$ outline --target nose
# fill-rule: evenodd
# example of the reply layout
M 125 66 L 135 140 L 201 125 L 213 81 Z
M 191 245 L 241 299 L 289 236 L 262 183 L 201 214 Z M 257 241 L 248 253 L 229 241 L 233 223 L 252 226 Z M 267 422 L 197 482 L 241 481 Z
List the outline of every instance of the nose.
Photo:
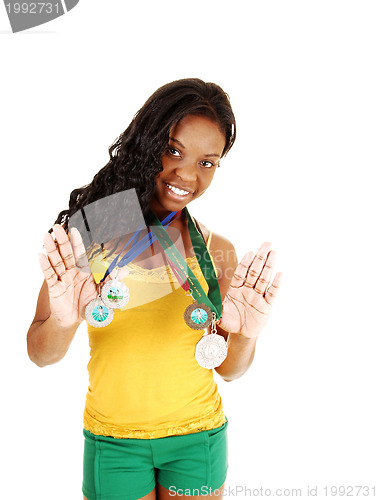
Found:
M 195 182 L 197 178 L 197 163 L 193 161 L 189 161 L 184 163 L 183 163 L 179 166 L 176 169 L 176 174 L 183 182 L 188 183 Z

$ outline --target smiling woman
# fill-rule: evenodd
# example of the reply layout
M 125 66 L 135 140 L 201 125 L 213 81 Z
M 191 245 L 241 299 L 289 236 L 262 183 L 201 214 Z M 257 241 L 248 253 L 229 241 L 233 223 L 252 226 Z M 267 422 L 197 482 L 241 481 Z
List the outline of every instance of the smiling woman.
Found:
M 170 132 L 169 143 L 162 158 L 163 171 L 156 177 L 156 190 L 150 205 L 154 212 L 163 218 L 167 215 L 167 211 L 177 211 L 183 209 L 185 205 L 202 195 L 211 183 L 217 166 L 225 146 L 225 135 L 220 129 L 219 125 L 207 117 L 200 115 L 186 115 Z
M 38 299 L 36 313 L 28 333 L 28 350 L 30 358 L 40 367 L 55 363 L 64 357 L 80 323 L 86 318 L 92 357 L 88 365 L 89 385 L 84 413 L 84 431 L 83 493 L 88 500 L 158 498 L 164 500 L 188 491 L 188 498 L 221 496 L 228 469 L 227 440 L 228 423 L 213 372 L 212 367 L 228 382 L 245 374 L 254 357 L 256 339 L 267 322 L 272 304 L 280 284 L 280 272 L 270 282 L 276 254 L 266 242 L 256 253 L 248 252 L 238 265 L 235 248 L 226 238 L 211 231 L 190 216 L 186 205 L 204 194 L 211 183 L 221 159 L 233 145 L 235 138 L 235 120 L 228 96 L 219 86 L 196 79 L 185 79 L 173 82 L 158 89 L 138 112 L 129 126 L 109 149 L 110 160 L 89 185 L 73 190 L 68 209 L 60 213 L 53 227 L 54 237 L 46 233 L 44 243 L 47 256 L 40 254 L 40 263 L 45 279 Z M 121 268 L 114 250 L 119 248 L 119 240 L 110 253 L 116 268 L 108 274 L 105 266 L 102 284 L 110 292 L 102 300 L 95 276 L 78 269 L 77 257 L 85 252 L 80 232 L 73 230 L 68 238 L 68 224 L 73 215 L 91 203 L 130 189 L 135 188 L 152 244 L 138 247 L 138 252 Z M 125 218 L 125 211 L 98 214 L 106 228 L 115 217 Z M 128 296 L 126 305 L 118 309 L 116 303 L 125 291 Z M 89 305 L 95 301 L 93 318 L 88 312 Z M 107 248 L 108 240 L 103 240 L 102 252 Z M 175 233 L 180 244 L 171 242 Z M 161 266 L 163 256 L 169 264 Z

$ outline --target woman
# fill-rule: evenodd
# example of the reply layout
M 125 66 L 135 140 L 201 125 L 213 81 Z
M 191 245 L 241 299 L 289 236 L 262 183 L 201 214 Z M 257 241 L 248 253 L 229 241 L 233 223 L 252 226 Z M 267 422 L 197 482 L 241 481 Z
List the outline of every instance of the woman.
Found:
M 50 233 L 45 235 L 44 244 L 48 256 L 40 254 L 40 265 L 45 277 L 38 300 L 36 314 L 28 333 L 28 350 L 30 358 L 39 366 L 55 363 L 64 357 L 79 325 L 85 317 L 85 307 L 99 294 L 94 275 L 77 270 L 75 258 L 83 244 L 79 232 L 72 229 L 70 240 L 67 235 L 69 218 L 85 206 L 115 193 L 135 189 L 148 227 L 155 216 L 162 222 L 169 214 L 177 213 L 170 225 L 171 236 L 176 231 L 182 242 L 181 256 L 206 294 L 211 295 L 211 279 L 207 282 L 199 266 L 200 258 L 195 252 L 195 222 L 203 255 L 210 255 L 217 278 L 213 292 L 219 293 L 222 316 L 216 324 L 214 315 L 211 325 L 219 340 L 224 338 L 228 346 L 227 357 L 215 369 L 227 382 L 242 376 L 253 361 L 256 339 L 267 321 L 272 304 L 280 284 L 281 274 L 277 273 L 270 284 L 275 255 L 268 243 L 264 243 L 256 254 L 249 251 L 238 264 L 234 247 L 229 241 L 190 217 L 186 205 L 206 192 L 222 159 L 235 141 L 235 121 L 228 97 L 218 85 L 195 79 L 182 79 L 163 86 L 154 93 L 136 115 L 130 125 L 109 149 L 110 161 L 94 178 L 90 184 L 71 193 L 69 209 L 60 213 L 53 227 L 55 242 Z M 84 415 L 84 465 L 83 492 L 85 499 L 167 499 L 175 495 L 185 494 L 190 498 L 200 494 L 206 497 L 221 496 L 228 468 L 226 431 L 228 423 L 212 370 L 201 366 L 193 351 L 207 329 L 191 329 L 183 318 L 183 311 L 191 302 L 191 290 L 186 289 L 175 264 L 161 265 L 167 253 L 160 237 L 121 269 L 118 276 L 131 290 L 130 301 L 105 328 L 88 327 L 92 355 L 88 367 L 90 380 Z M 194 321 L 202 323 L 203 306 L 193 309 Z M 113 271 L 103 282 L 115 277 Z M 165 286 L 171 291 L 160 293 Z

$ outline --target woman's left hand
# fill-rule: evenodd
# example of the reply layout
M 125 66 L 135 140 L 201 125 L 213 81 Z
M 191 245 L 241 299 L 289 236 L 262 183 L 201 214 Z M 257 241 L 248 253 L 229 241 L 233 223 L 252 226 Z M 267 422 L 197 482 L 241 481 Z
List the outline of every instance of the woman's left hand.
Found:
M 271 244 L 266 242 L 262 244 L 256 255 L 252 252 L 247 252 L 238 265 L 224 299 L 223 303 L 222 318 L 219 325 L 223 330 L 237 334 L 250 339 L 256 338 L 267 323 L 273 302 L 275 298 L 281 283 L 282 273 L 276 273 L 273 281 L 270 285 L 272 270 L 275 260 L 275 251 L 271 251 Z

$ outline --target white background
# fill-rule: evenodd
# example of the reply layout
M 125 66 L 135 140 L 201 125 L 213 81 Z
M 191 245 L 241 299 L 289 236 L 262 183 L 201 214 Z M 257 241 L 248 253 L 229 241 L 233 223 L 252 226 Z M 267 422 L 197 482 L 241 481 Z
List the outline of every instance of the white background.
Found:
M 274 1 L 266 2 L 195 0 L 190 2 L 85 0 L 63 17 L 23 33 L 11 34 L 4 7 L 0 7 L 1 93 L 1 163 L 2 277 L 1 407 L 2 491 L 8 491 L 7 498 L 81 499 L 82 457 L 82 415 L 87 387 L 88 338 L 82 323 L 66 357 L 58 364 L 40 369 L 27 358 L 26 334 L 32 320 L 42 279 L 36 254 L 42 250 L 42 239 L 60 210 L 67 208 L 70 191 L 91 181 L 95 173 L 109 161 L 107 149 L 154 90 L 165 83 L 182 77 L 197 77 L 220 84 L 230 96 L 237 120 L 237 141 L 206 194 L 189 207 L 194 216 L 235 243 L 239 260 L 248 249 L 256 250 L 263 241 L 271 241 L 278 254 L 277 270 L 284 271 L 283 285 L 268 325 L 259 338 L 254 363 L 242 378 L 227 384 L 216 375 L 229 423 L 229 487 L 257 489 L 298 488 L 318 487 L 317 496 L 323 498 L 326 485 L 365 485 L 378 487 L 378 396 L 378 225 L 377 221 L 379 81 L 378 62 L 378 3 L 373 1 Z

